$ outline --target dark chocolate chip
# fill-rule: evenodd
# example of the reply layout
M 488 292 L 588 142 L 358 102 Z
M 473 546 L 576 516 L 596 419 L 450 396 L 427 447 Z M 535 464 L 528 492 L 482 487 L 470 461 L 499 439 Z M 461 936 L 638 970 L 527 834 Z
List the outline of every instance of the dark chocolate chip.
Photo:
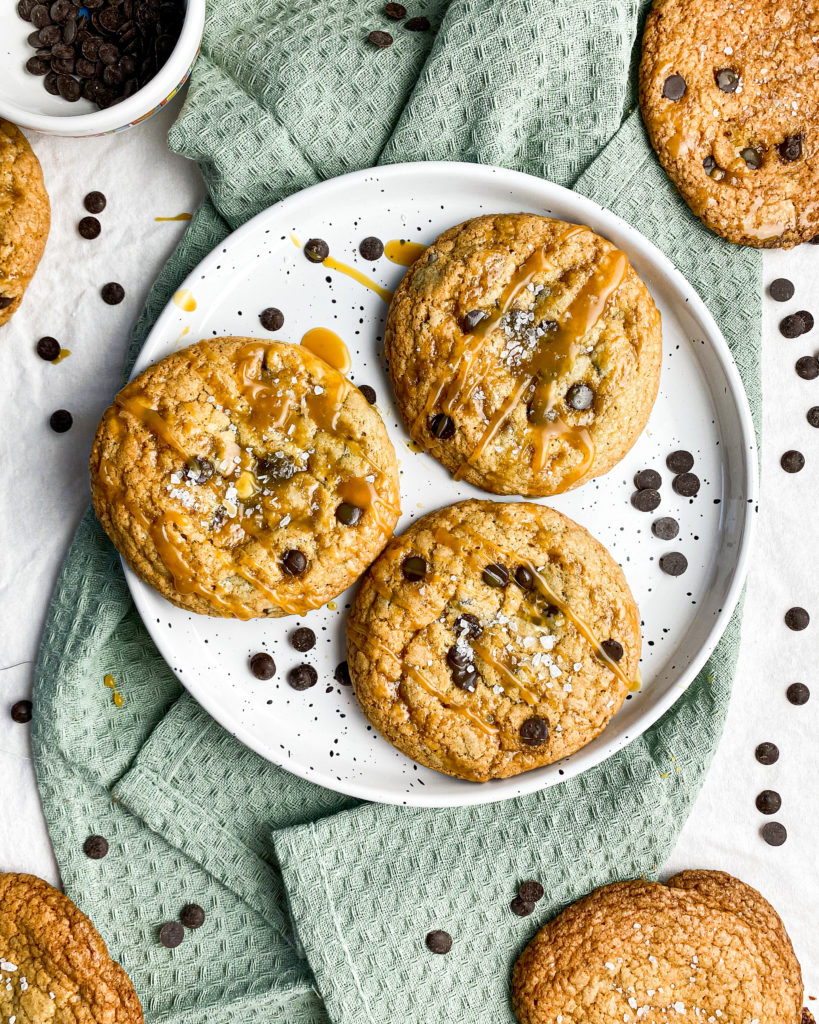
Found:
M 34 30 L 27 38 L 28 45 L 36 49 L 42 45 L 40 38 L 40 32 L 46 31 L 44 30 Z
M 455 425 L 453 420 L 446 414 L 440 413 L 431 418 L 429 425 L 429 429 L 433 436 L 440 440 L 447 440 L 454 436 L 455 430 Z
M 26 63 L 26 70 L 31 74 L 39 76 L 45 76 L 51 69 L 49 61 L 43 57 L 35 55 L 29 58 Z
M 602 652 L 611 660 L 618 663 L 622 658 L 624 654 L 624 649 L 621 643 L 614 639 L 608 639 L 603 641 L 600 645 Z
M 36 352 L 39 357 L 46 361 L 53 361 L 60 355 L 61 347 L 58 341 L 54 338 L 50 336 L 44 336 L 38 340 L 36 347 Z
M 594 391 L 587 385 L 582 383 L 578 383 L 571 386 L 568 390 L 566 396 L 566 404 L 571 408 L 577 411 L 585 411 L 592 407 L 594 400 Z
M 683 77 L 678 74 L 673 74 L 666 78 L 663 86 L 662 93 L 663 97 L 673 101 L 679 101 L 684 95 L 686 91 L 686 83 Z
M 795 369 L 798 376 L 803 379 L 808 380 L 816 379 L 819 375 L 819 360 L 812 356 L 803 356 L 798 359 L 795 365 Z
M 359 251 L 362 257 L 367 261 L 374 262 L 381 258 L 385 249 L 382 241 L 376 236 L 367 236 L 360 242 Z
M 684 497 L 694 497 L 698 492 L 701 485 L 700 479 L 694 473 L 686 472 L 675 476 L 672 482 L 672 486 L 676 493 Z
M 659 489 L 661 485 L 662 481 L 660 474 L 656 471 L 652 469 L 644 469 L 635 474 L 634 481 L 634 485 L 638 490 L 645 489 Z
M 367 37 L 370 44 L 379 49 L 383 49 L 391 46 L 393 42 L 393 38 L 391 34 L 385 31 L 378 30 L 370 31 Z
M 778 847 L 784 844 L 787 838 L 787 831 L 784 825 L 778 822 L 767 822 L 760 830 L 760 834 L 766 843 L 771 846 Z
M 440 930 L 435 930 L 430 932 L 426 935 L 425 942 L 429 950 L 436 954 L 446 954 L 452 949 L 452 937 L 446 931 Z
M 693 468 L 694 462 L 694 457 L 688 450 L 678 450 L 671 453 L 667 456 L 666 463 L 667 468 L 674 474 L 680 474 L 689 472 Z
M 725 93 L 730 94 L 735 92 L 740 82 L 740 78 L 736 71 L 730 68 L 724 68 L 715 72 L 715 80 L 719 89 Z
M 19 17 L 26 21 L 30 21 L 34 9 L 37 5 L 36 0 L 18 0 L 16 7 L 17 12 Z
M 19 700 L 12 705 L 10 712 L 11 717 L 14 722 L 21 724 L 29 723 L 32 717 L 32 702 L 29 700 Z
M 48 25 L 37 31 L 37 42 L 32 44 L 35 48 L 42 47 L 52 47 L 60 42 L 62 38 L 62 32 L 58 25 Z M 52 54 L 58 57 L 62 54 Z
M 809 624 L 810 620 L 810 616 L 806 609 L 796 606 L 789 609 L 785 614 L 784 620 L 786 625 L 793 631 L 803 631 Z
M 521 883 L 518 890 L 518 894 L 521 899 L 527 902 L 534 903 L 538 902 L 544 896 L 544 888 L 538 881 L 532 880 L 528 880 Z
M 206 917 L 204 909 L 195 903 L 192 903 L 185 906 L 180 913 L 180 921 L 186 928 L 197 929 L 203 925 Z
M 303 574 L 307 568 L 308 560 L 304 553 L 299 550 L 291 549 L 284 553 L 282 560 L 282 569 L 287 575 L 294 576 L 299 576 Z
M 426 561 L 420 556 L 411 555 L 403 560 L 402 565 L 402 573 L 405 579 L 411 582 L 418 582 L 424 579 L 428 569 Z
M 312 666 L 308 664 L 302 664 L 291 669 L 288 673 L 287 679 L 288 683 L 294 690 L 301 691 L 307 690 L 316 684 L 318 677 L 316 669 Z
M 806 415 L 807 420 L 810 425 L 816 428 L 819 427 L 819 406 L 814 406 L 809 409 Z
M 802 136 L 798 134 L 787 136 L 777 147 L 778 152 L 782 160 L 786 162 L 793 162 L 801 158 L 802 154 Z
M 716 160 L 712 155 L 708 154 L 703 160 L 703 167 L 706 173 L 710 176 L 718 167 Z
M 779 331 L 786 339 L 794 339 L 800 336 L 804 331 L 804 325 L 802 317 L 795 314 L 790 314 L 782 319 L 779 325 Z
M 335 512 L 336 519 L 342 524 L 349 527 L 357 524 L 363 516 L 363 510 L 360 508 L 348 502 L 343 502 L 337 508 Z
M 44 86 L 47 92 L 52 95 L 59 95 L 58 81 L 57 83 L 58 75 L 52 71 L 47 73 L 43 81 Z
M 37 4 L 32 10 L 30 18 L 31 22 L 38 28 L 42 28 L 51 23 L 49 8 L 42 4 Z
M 109 851 L 109 842 L 101 835 L 92 834 L 87 837 L 83 845 L 83 850 L 86 856 L 91 859 L 98 860 L 104 858 Z
M 409 31 L 418 32 L 427 31 L 430 27 L 430 23 L 427 17 L 423 16 L 416 16 L 406 21 L 405 26 Z
M 810 698 L 810 691 L 807 685 L 800 683 L 793 683 L 788 688 L 786 692 L 786 696 L 789 702 L 796 706 L 801 706 L 807 703 Z
M 488 313 L 478 309 L 474 309 L 465 313 L 461 320 L 461 326 L 465 333 L 472 332 L 479 323 L 488 318 Z
M 274 660 L 271 655 L 265 652 L 260 652 L 253 655 L 250 659 L 249 664 L 252 674 L 257 678 L 261 680 L 269 680 L 275 675 L 276 667 Z
M 89 213 L 98 214 L 104 210 L 107 204 L 107 200 L 104 194 L 99 191 L 91 191 L 84 197 L 84 204 L 85 208 Z
M 57 433 L 64 433 L 71 429 L 73 422 L 73 416 L 68 410 L 60 409 L 52 413 L 49 422 L 51 429 Z
M 205 483 L 213 477 L 214 471 L 214 467 L 211 461 L 205 457 L 197 456 L 192 456 L 187 461 L 184 472 L 186 479 L 192 482 L 200 485 Z
M 688 566 L 687 558 L 681 552 L 670 552 L 660 557 L 659 562 L 660 569 L 665 573 L 671 576 L 680 576 L 687 570 Z
M 762 814 L 770 815 L 778 812 L 781 807 L 782 801 L 779 793 L 772 790 L 764 790 L 758 794 L 755 801 L 756 807 Z
M 783 278 L 778 278 L 773 280 L 769 286 L 769 294 L 772 299 L 779 302 L 785 302 L 790 300 L 793 296 L 795 292 L 795 286 L 790 280 Z
M 68 62 L 70 67 L 65 66 L 57 67 L 55 62 L 52 63 L 53 70 L 59 72 L 56 83 L 59 94 L 63 99 L 69 102 L 75 102 L 79 100 L 81 95 L 81 88 L 79 83 L 72 75 L 74 68 L 73 62 Z
M 740 151 L 740 155 L 748 167 L 754 170 L 758 169 L 762 166 L 763 160 L 762 152 L 757 148 L 749 146 L 744 148 Z
M 291 633 L 289 638 L 291 646 L 300 653 L 305 653 L 313 648 L 316 643 L 316 634 L 310 627 L 299 627 Z
M 277 331 L 283 326 L 284 320 L 284 316 L 280 309 L 273 307 L 268 307 L 259 314 L 259 319 L 262 326 L 269 331 Z
M 407 12 L 406 8 L 403 4 L 395 2 L 390 2 L 385 5 L 384 12 L 386 16 L 393 20 L 403 20 L 406 16 Z
M 514 575 L 515 582 L 524 590 L 531 590 L 535 582 L 534 574 L 525 566 L 520 565 L 516 567 Z
M 477 616 L 470 613 L 463 613 L 456 618 L 453 624 L 453 628 L 457 636 L 464 636 L 470 639 L 476 639 L 483 633 L 483 629 Z
M 375 390 L 370 385 L 364 384 L 359 386 L 359 390 L 366 400 L 371 405 L 376 405 L 377 397 Z
M 814 325 L 814 317 L 808 310 L 800 310 L 795 313 L 794 316 L 799 318 L 802 324 L 802 333 L 807 333 L 813 329 Z
M 654 521 L 652 525 L 652 532 L 657 539 L 666 540 L 672 540 L 679 534 L 679 524 L 673 517 L 663 517 Z
M 791 474 L 799 472 L 804 468 L 805 462 L 805 457 L 800 451 L 794 450 L 788 450 L 781 456 L 780 463 L 783 470 Z
M 307 259 L 314 263 L 320 263 L 329 256 L 329 246 L 323 239 L 317 238 L 310 238 L 304 246 L 304 254 Z
M 659 505 L 661 501 L 660 493 L 655 489 L 647 488 L 633 492 L 631 499 L 631 504 L 638 510 L 644 512 L 650 512 L 655 510 Z
M 78 225 L 78 231 L 81 237 L 90 240 L 95 239 L 101 234 L 101 223 L 96 217 L 88 216 L 81 219 Z
M 106 304 L 113 305 L 117 305 L 123 301 L 125 294 L 124 289 L 121 284 L 114 282 L 109 282 L 102 287 L 101 292 L 101 297 Z
M 547 741 L 549 734 L 549 730 L 547 721 L 539 716 L 532 716 L 524 720 L 520 728 L 520 738 L 523 743 L 529 746 L 539 746 Z
M 756 747 L 755 754 L 757 761 L 764 765 L 771 765 L 777 762 L 779 755 L 778 747 L 773 742 L 763 742 Z
M 172 949 L 178 947 L 184 939 L 184 927 L 177 921 L 170 921 L 163 924 L 159 931 L 159 941 L 165 948 Z
M 334 678 L 340 685 L 347 686 L 351 686 L 352 682 L 349 669 L 349 665 L 347 661 L 343 661 L 337 665 L 334 671 Z
M 265 480 L 278 482 L 290 480 L 298 471 L 298 467 L 294 459 L 282 452 L 278 452 L 259 459 L 256 466 L 256 475 Z
M 534 902 L 525 900 L 519 895 L 514 897 L 510 904 L 511 910 L 518 916 L 523 917 L 528 916 L 534 911 L 535 907 Z
M 453 682 L 458 687 L 466 692 L 471 693 L 475 691 L 479 675 L 473 664 L 464 666 L 464 667 L 452 669 L 451 674 Z
M 446 662 L 452 670 L 462 669 L 473 664 L 473 658 L 471 650 L 464 650 L 463 647 L 456 644 L 449 648 L 446 655 Z
M 485 567 L 482 573 L 482 579 L 484 583 L 491 587 L 500 588 L 507 586 L 510 578 L 510 574 L 507 567 L 498 563 L 491 563 Z
M 11 305 L 14 300 L 13 298 L 5 295 L 0 295 L 0 310 L 6 309 Z

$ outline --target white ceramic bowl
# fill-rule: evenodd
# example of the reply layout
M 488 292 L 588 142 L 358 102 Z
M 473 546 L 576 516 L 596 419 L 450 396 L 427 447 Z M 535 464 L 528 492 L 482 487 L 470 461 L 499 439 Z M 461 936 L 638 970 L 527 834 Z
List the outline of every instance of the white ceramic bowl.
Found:
M 71 137 L 90 137 L 122 131 L 145 120 L 167 103 L 187 80 L 193 63 L 199 51 L 204 27 L 205 0 L 186 0 L 186 13 L 180 37 L 168 60 L 151 81 L 129 98 L 107 109 L 99 109 L 85 98 L 71 104 L 58 96 L 52 96 L 44 88 L 42 78 L 26 72 L 25 63 L 34 52 L 26 40 L 35 27 L 17 15 L 16 0 L 6 0 L 0 7 L 0 116 L 24 128 L 48 134 Z

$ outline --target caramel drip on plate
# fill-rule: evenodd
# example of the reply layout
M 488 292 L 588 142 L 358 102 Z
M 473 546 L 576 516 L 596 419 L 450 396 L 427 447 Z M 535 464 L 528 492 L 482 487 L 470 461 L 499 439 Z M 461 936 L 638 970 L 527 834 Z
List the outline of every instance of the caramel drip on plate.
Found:
M 169 217 L 155 217 L 155 222 L 180 222 L 189 221 L 193 218 L 191 213 L 184 212 L 177 215 Z
M 351 369 L 351 358 L 347 346 L 338 334 L 326 328 L 316 327 L 305 333 L 301 340 L 301 345 L 339 371 L 346 374 Z
M 393 295 L 392 291 L 383 287 L 356 268 L 340 261 L 330 255 L 322 261 L 322 265 L 339 273 L 349 277 L 377 294 L 387 305 L 391 302 Z
M 396 264 L 407 267 L 411 266 L 426 250 L 426 246 L 403 239 L 393 239 L 386 242 L 384 246 L 384 254 L 388 260 Z
M 56 365 L 58 364 L 71 355 L 71 350 L 61 348 L 59 353 L 57 357 L 53 360 L 51 360 L 52 365 Z
M 188 289 L 180 289 L 173 295 L 173 303 L 186 312 L 192 312 L 196 310 L 197 304 L 192 292 Z

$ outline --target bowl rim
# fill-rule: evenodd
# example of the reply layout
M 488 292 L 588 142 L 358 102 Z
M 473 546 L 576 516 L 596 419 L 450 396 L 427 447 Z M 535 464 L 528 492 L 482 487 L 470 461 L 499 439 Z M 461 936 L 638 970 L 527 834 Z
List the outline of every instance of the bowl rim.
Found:
M 205 0 L 185 0 L 186 10 L 182 30 L 175 46 L 165 63 L 151 80 L 129 98 L 116 105 L 88 113 L 63 115 L 38 114 L 13 101 L 0 97 L 0 116 L 24 128 L 46 134 L 80 137 L 101 135 L 131 126 L 150 113 L 175 93 L 184 80 L 199 50 L 204 29 L 205 11 Z

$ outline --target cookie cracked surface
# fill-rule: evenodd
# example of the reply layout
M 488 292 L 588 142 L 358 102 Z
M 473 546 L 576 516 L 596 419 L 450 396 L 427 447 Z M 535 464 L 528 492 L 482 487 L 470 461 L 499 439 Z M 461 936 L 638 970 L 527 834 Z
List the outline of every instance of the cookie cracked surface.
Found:
M 568 755 L 593 739 L 621 706 L 638 671 L 641 646 L 638 611 L 623 574 L 604 547 L 577 524 L 552 509 L 533 504 L 465 501 L 426 515 L 390 544 L 364 577 L 348 619 L 348 663 L 356 694 L 366 717 L 395 746 L 413 760 L 443 773 L 474 781 L 512 776 Z

